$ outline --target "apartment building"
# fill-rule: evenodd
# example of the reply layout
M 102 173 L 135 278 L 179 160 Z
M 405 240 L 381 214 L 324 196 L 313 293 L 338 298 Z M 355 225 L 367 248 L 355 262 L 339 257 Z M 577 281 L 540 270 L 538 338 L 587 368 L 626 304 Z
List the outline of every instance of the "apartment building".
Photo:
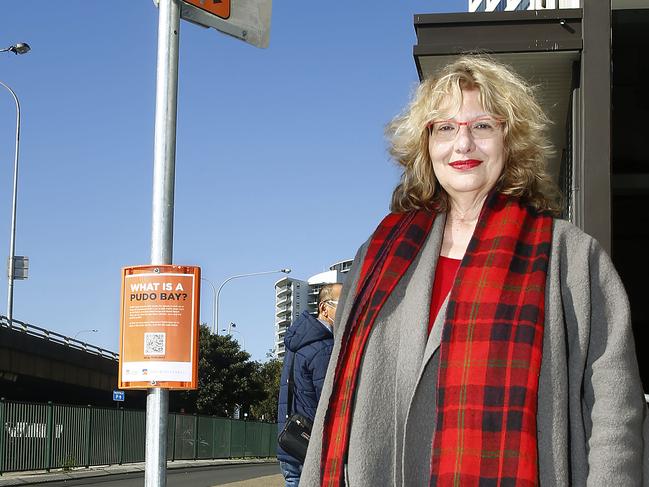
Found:
M 351 267 L 352 259 L 338 262 L 329 267 L 327 271 L 314 275 L 304 280 L 288 277 L 284 277 L 275 283 L 276 304 L 275 311 L 275 329 L 274 352 L 276 357 L 283 358 L 285 352 L 284 347 L 284 339 L 286 331 L 294 319 L 305 310 L 312 314 L 317 314 L 317 307 L 318 295 L 323 285 L 331 283 L 343 283 L 347 273 Z

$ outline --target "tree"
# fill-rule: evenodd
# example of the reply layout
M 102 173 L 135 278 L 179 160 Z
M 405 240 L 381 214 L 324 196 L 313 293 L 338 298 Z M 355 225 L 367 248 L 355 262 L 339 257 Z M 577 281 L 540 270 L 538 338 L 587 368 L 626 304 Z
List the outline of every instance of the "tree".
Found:
M 264 386 L 259 375 L 259 363 L 250 360 L 250 355 L 246 352 L 241 350 L 239 344 L 229 336 L 219 336 L 211 334 L 209 327 L 203 324 L 200 328 L 198 376 L 198 390 L 184 391 L 173 398 L 172 407 L 176 409 L 183 408 L 185 412 L 225 416 L 231 416 L 237 404 L 241 407 L 241 413 L 249 412 L 252 405 L 257 403 L 265 398 Z
M 280 379 L 283 363 L 282 359 L 273 358 L 264 363 L 260 364 L 258 374 L 261 382 L 264 388 L 265 398 L 252 406 L 251 411 L 254 417 L 268 421 L 275 421 L 278 413 L 278 399 L 280 383 Z

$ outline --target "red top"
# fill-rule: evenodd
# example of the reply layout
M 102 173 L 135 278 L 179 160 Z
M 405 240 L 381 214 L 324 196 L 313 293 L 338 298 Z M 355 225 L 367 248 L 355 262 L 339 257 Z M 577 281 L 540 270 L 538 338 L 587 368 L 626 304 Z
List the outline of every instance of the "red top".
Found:
M 430 315 L 428 327 L 429 335 L 434 322 L 443 303 L 451 289 L 458 269 L 462 259 L 456 259 L 445 257 L 440 255 L 437 265 L 435 275 L 432 293 Z

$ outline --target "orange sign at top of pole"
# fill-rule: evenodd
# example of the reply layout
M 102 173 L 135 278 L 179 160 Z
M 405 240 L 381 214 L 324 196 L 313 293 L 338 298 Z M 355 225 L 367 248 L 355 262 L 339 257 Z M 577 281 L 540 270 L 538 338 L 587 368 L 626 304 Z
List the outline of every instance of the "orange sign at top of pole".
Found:
M 182 0 L 187 3 L 205 11 L 209 13 L 217 16 L 224 19 L 228 19 L 230 16 L 231 0 Z

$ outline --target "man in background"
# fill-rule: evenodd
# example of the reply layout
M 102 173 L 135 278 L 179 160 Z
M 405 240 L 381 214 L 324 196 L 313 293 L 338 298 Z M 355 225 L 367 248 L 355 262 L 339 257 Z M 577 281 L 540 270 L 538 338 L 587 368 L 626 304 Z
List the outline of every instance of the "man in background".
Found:
M 293 360 L 295 360 L 293 367 L 294 397 L 290 412 L 303 415 L 313 421 L 321 394 L 327 369 L 333 346 L 333 326 L 342 284 L 324 284 L 319 293 L 317 318 L 305 311 L 294 321 L 288 329 L 284 340 L 286 352 L 280 382 L 278 413 L 278 432 L 281 432 L 286 421 L 289 408 L 287 402 L 289 385 L 288 380 Z M 287 487 L 298 487 L 302 468 L 301 460 L 294 458 L 278 446 L 277 455 Z

